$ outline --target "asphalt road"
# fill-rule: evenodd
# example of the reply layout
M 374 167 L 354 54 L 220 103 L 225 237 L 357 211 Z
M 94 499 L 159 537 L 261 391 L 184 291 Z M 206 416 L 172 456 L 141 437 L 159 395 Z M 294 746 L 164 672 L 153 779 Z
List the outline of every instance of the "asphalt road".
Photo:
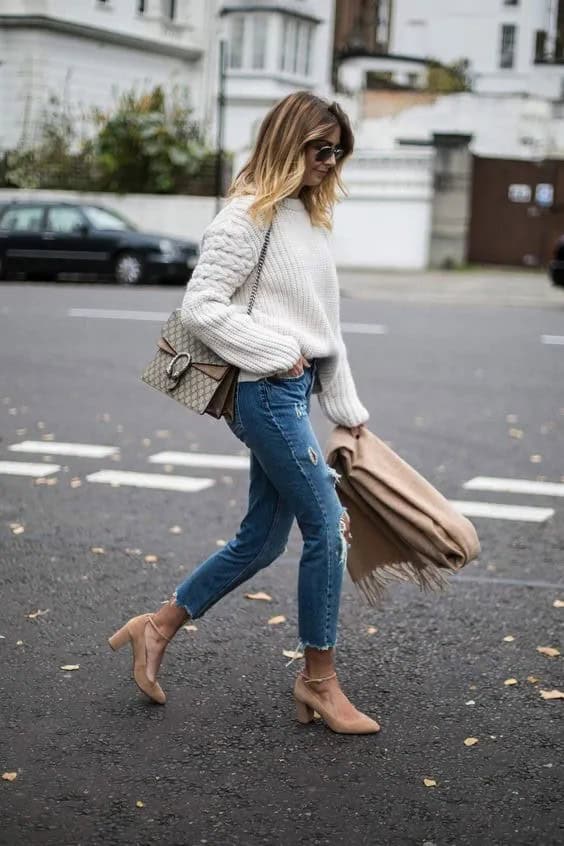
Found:
M 560 658 L 539 653 L 537 646 L 559 648 L 564 595 L 564 499 L 556 493 L 472 490 L 462 486 L 475 477 L 564 483 L 564 344 L 546 339 L 564 336 L 564 301 L 539 308 L 462 304 L 342 299 L 344 335 L 361 398 L 372 414 L 369 426 L 452 500 L 529 507 L 517 519 L 474 517 L 483 555 L 454 579 L 444 595 L 423 594 L 411 586 L 394 586 L 383 609 L 369 608 L 347 579 L 343 593 L 338 659 L 341 682 L 354 703 L 382 722 L 379 736 L 350 737 L 333 734 L 321 724 L 304 727 L 295 722 L 290 690 L 295 672 L 281 652 L 297 645 L 296 579 L 301 537 L 295 524 L 287 552 L 258 578 L 233 592 L 188 631 L 180 631 L 165 658 L 160 680 L 169 696 L 164 709 L 147 703 L 130 680 L 130 654 L 110 652 L 105 638 L 131 615 L 158 607 L 183 575 L 235 532 L 246 508 L 247 470 L 159 465 L 147 460 L 160 451 L 245 455 L 224 422 L 191 414 L 141 383 L 138 375 L 151 356 L 160 321 L 69 315 L 69 309 L 104 309 L 167 313 L 180 302 L 180 288 L 119 289 L 102 285 L 0 285 L 0 462 L 57 463 L 62 469 L 44 478 L 0 474 L 1 611 L 0 628 L 0 773 L 16 773 L 14 780 L 0 779 L 0 844 L 129 844 L 277 846 L 281 844 L 464 846 L 471 844 L 554 844 L 562 842 L 561 701 L 543 699 L 540 690 L 563 689 Z M 212 478 L 213 485 L 196 493 L 96 484 L 85 477 L 102 469 Z M 33 454 L 8 449 L 26 440 L 117 446 L 116 459 Z M 321 443 L 331 428 L 313 398 L 312 416 Z M 273 602 L 250 601 L 243 596 L 250 590 L 268 591 Z M 282 614 L 287 622 L 269 626 L 269 617 Z

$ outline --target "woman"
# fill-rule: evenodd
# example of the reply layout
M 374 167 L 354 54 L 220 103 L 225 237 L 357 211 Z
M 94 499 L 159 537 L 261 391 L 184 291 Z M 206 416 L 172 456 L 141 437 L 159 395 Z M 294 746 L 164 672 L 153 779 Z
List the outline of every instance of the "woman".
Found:
M 182 301 L 182 322 L 225 360 L 239 367 L 234 420 L 226 420 L 231 430 L 251 451 L 249 508 L 236 536 L 197 567 L 155 613 L 134 617 L 109 640 L 114 649 L 131 640 L 134 654 L 134 677 L 139 687 L 156 702 L 164 703 L 166 697 L 156 678 L 165 647 L 186 620 L 201 617 L 216 601 L 273 562 L 284 550 L 295 517 L 304 541 L 298 580 L 299 636 L 305 655 L 305 669 L 297 677 L 294 689 L 298 721 L 308 723 L 316 710 L 334 732 L 369 733 L 379 731 L 379 724 L 357 710 L 341 690 L 335 671 L 335 648 L 340 595 L 351 525 L 335 489 L 337 474 L 327 465 L 309 419 L 311 393 L 317 393 L 322 410 L 331 421 L 350 428 L 356 435 L 370 416 L 357 395 L 339 325 L 339 289 L 328 238 L 343 162 L 353 151 L 353 134 L 347 117 L 336 103 L 330 104 L 307 92 L 296 92 L 275 105 L 263 121 L 253 153 L 236 178 L 229 192 L 231 199 L 205 231 L 199 261 Z M 251 317 L 246 311 L 269 224 L 273 223 Z

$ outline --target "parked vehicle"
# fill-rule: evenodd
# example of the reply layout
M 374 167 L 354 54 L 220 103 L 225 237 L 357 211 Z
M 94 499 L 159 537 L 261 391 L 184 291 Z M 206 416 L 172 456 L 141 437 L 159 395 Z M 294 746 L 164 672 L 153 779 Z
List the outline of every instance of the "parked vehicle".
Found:
M 554 247 L 553 253 L 553 257 L 549 264 L 549 274 L 554 285 L 564 287 L 564 236 L 561 236 Z
M 198 245 L 193 242 L 140 231 L 122 215 L 101 206 L 86 203 L 18 201 L 0 206 L 0 278 L 10 278 L 19 274 L 44 280 L 56 279 L 59 274 L 89 274 L 112 279 L 119 284 L 132 285 L 144 282 L 184 282 L 189 278 L 198 258 Z

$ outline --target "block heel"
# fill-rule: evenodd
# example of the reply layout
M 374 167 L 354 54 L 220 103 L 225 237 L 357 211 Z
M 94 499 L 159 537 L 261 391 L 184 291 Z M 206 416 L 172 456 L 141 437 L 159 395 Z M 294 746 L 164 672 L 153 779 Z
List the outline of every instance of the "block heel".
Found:
M 298 721 L 303 724 L 307 724 L 311 722 L 314 718 L 314 712 L 312 708 L 305 703 L 295 699 L 296 709 L 296 716 Z
M 125 645 L 126 645 L 130 638 L 129 632 L 126 624 L 108 639 L 108 642 L 112 650 L 116 651 Z

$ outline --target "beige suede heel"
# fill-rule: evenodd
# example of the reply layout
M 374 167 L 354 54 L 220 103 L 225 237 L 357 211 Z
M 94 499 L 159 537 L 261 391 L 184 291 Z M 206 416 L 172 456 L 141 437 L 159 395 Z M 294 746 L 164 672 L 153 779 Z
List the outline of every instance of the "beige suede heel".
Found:
M 308 684 L 325 681 L 336 677 L 336 673 L 318 679 L 308 678 L 301 672 L 296 679 L 294 687 L 294 697 L 296 705 L 296 716 L 298 721 L 303 724 L 307 724 L 313 721 L 315 711 L 319 714 L 329 728 L 336 733 L 359 734 L 377 733 L 381 727 L 376 721 L 361 712 L 358 717 L 353 720 L 343 720 L 337 717 L 326 704 L 312 689 L 307 687 Z
M 147 613 L 132 618 L 108 639 L 109 646 L 115 651 L 130 642 L 132 647 L 133 665 L 133 677 L 140 690 L 156 703 L 163 705 L 166 701 L 166 696 L 158 682 L 151 682 L 146 675 L 146 659 L 145 628 L 148 623 L 152 625 L 159 634 L 167 640 L 171 641 L 156 625 L 151 614 Z

